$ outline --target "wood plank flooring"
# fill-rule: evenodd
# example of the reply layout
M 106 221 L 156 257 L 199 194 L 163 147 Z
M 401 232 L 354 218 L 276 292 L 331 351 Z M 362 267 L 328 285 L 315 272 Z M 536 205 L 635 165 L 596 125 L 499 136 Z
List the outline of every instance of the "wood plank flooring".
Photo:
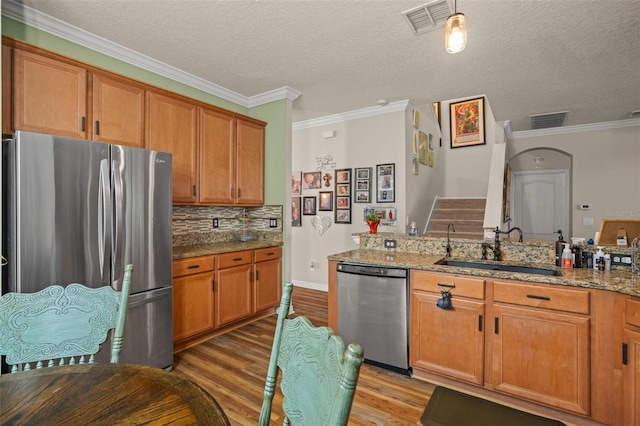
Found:
M 232 425 L 257 425 L 263 397 L 263 392 L 273 337 L 276 316 L 273 315 L 210 340 L 176 354 L 173 372 L 196 382 L 214 396 L 229 418 Z M 425 382 L 372 366 L 364 364 L 361 369 L 349 425 L 416 425 L 435 386 Z M 327 325 L 327 293 L 296 287 L 292 298 L 295 315 L 305 315 L 316 326 Z M 283 414 L 281 410 L 282 396 L 278 387 L 272 410 L 271 422 L 275 425 L 282 425 Z

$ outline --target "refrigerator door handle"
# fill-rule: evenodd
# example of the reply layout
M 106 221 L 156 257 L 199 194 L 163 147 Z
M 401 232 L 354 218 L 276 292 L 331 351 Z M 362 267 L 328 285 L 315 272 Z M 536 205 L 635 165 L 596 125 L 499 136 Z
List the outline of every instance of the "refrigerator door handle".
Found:
M 107 261 L 108 253 L 108 246 L 111 236 L 111 203 L 108 159 L 102 159 L 100 163 L 98 197 L 98 246 L 101 280 L 107 283 L 110 279 L 110 269 L 111 265 Z
M 112 170 L 114 181 L 114 195 L 115 225 L 114 236 L 113 257 L 114 261 L 113 278 L 114 281 L 120 279 L 120 274 L 123 268 L 122 265 L 122 261 L 123 251 L 121 245 L 125 244 L 123 239 L 124 228 L 123 224 L 124 218 L 124 202 L 123 185 L 120 167 L 120 163 L 117 161 L 113 161 L 112 166 Z

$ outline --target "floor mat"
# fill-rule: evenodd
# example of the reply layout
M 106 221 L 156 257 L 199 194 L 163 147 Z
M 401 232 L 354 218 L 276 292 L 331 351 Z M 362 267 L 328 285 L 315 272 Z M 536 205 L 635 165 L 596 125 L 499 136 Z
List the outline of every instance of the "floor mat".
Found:
M 419 424 L 425 426 L 564 426 L 564 423 L 517 410 L 512 408 L 446 388 L 438 386 L 434 391 L 424 411 Z

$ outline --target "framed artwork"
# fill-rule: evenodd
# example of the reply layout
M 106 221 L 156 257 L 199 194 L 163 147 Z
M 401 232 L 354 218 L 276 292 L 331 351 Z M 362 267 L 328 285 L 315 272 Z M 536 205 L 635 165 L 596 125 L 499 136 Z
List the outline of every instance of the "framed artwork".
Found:
M 336 198 L 336 209 L 350 209 L 350 197 L 346 197 L 338 196 Z
M 307 196 L 303 197 L 303 215 L 315 215 L 316 213 L 316 205 L 317 197 L 313 196 Z
M 354 203 L 371 203 L 371 183 L 372 167 L 366 167 L 364 168 L 355 168 Z
M 318 210 L 321 211 L 332 211 L 333 209 L 333 191 L 323 191 L 319 192 L 319 206 Z
M 414 108 L 413 111 L 413 118 L 412 123 L 414 128 L 418 129 L 419 127 L 420 118 L 420 114 L 419 110 Z
M 427 154 L 428 147 L 427 142 L 427 134 L 421 131 L 419 133 L 419 162 L 425 165 L 429 164 L 428 163 Z
M 350 185 L 348 184 L 337 184 L 336 187 L 336 192 L 338 196 L 349 196 L 350 194 Z
M 454 103 L 450 103 L 450 120 L 451 148 L 454 148 L 486 144 L 484 122 L 484 98 L 477 98 Z
M 418 155 L 419 143 L 419 132 L 418 130 L 414 130 L 413 133 L 413 155 Z
M 302 185 L 302 189 L 317 189 L 321 188 L 321 172 L 304 172 L 303 177 L 304 179 Z
M 350 209 L 348 210 L 336 210 L 335 223 L 346 223 L 350 224 L 351 222 L 351 211 Z
M 412 155 L 412 171 L 413 175 L 417 175 L 419 174 L 418 159 L 416 155 Z
M 301 195 L 302 179 L 302 172 L 298 171 L 296 172 L 292 172 L 291 189 L 291 195 L 293 196 L 297 195 Z
M 291 227 L 301 227 L 301 214 L 300 210 L 301 204 L 301 197 L 292 197 L 291 202 Z
M 437 123 L 439 128 L 441 128 L 441 123 L 440 119 L 441 113 L 441 103 L 439 102 L 433 102 L 432 105 L 433 110 L 436 122 Z
M 388 164 L 380 164 L 376 166 L 376 179 L 377 201 L 379 203 L 395 202 L 395 163 Z

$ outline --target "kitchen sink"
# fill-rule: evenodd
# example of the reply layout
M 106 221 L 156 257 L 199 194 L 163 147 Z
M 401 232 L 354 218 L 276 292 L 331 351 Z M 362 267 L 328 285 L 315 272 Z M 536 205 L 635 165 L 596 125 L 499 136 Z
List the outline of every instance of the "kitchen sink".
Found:
M 467 268 L 491 270 L 506 272 L 523 273 L 552 276 L 562 276 L 562 273 L 556 270 L 536 267 L 509 265 L 504 265 L 492 263 L 484 263 L 469 261 L 465 261 L 443 259 L 435 263 L 439 265 L 443 265 Z

